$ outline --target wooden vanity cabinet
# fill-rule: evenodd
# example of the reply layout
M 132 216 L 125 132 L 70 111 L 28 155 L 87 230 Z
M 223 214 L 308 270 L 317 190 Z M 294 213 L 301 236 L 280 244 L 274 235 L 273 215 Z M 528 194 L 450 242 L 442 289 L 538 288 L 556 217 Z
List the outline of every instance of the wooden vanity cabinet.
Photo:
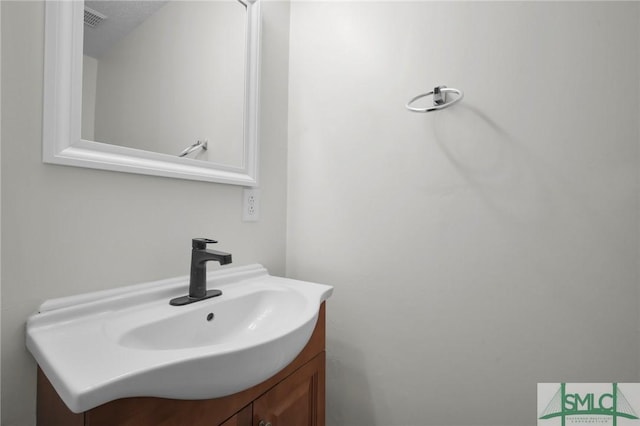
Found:
M 325 403 L 324 399 L 325 379 L 325 356 L 324 351 L 253 402 L 253 422 L 246 425 L 258 426 L 262 420 L 267 426 L 270 422 L 273 426 L 317 426 L 325 424 Z
M 221 426 L 252 426 L 253 422 L 252 421 L 252 413 L 253 415 L 252 405 L 250 405 L 223 423 Z
M 59 397 L 42 371 L 38 369 L 37 426 L 270 426 L 325 426 L 325 303 L 320 308 L 318 321 L 310 340 L 294 361 L 273 377 L 247 390 L 225 397 L 206 400 L 180 400 L 146 397 L 125 398 L 113 401 L 79 414 L 72 413 Z

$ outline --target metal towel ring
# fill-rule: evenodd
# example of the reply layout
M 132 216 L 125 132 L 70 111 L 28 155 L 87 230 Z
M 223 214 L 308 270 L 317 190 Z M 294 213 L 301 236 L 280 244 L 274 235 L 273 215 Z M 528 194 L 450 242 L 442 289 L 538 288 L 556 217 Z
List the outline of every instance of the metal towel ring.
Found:
M 203 150 L 207 150 L 208 148 L 208 140 L 200 141 L 199 139 L 197 142 L 184 149 L 180 154 L 177 155 L 180 157 L 184 157 L 192 152 L 193 152 L 200 149 Z
M 446 108 L 453 105 L 463 99 L 464 93 L 460 90 L 453 88 L 447 88 L 445 85 L 435 87 L 432 91 L 417 96 L 411 99 L 406 105 L 406 107 L 409 111 L 423 113 L 430 112 Z M 412 107 L 411 104 L 420 99 L 432 95 L 434 98 L 434 106 L 423 108 Z M 456 98 L 451 101 L 447 102 L 447 93 L 456 93 Z

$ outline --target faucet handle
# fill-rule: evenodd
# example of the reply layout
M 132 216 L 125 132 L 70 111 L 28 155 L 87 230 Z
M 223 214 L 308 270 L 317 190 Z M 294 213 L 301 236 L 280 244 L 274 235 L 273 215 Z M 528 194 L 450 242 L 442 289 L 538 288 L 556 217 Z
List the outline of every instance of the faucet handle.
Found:
M 196 238 L 192 239 L 192 248 L 195 249 L 205 249 L 207 244 L 211 244 L 219 242 L 218 241 L 206 238 Z

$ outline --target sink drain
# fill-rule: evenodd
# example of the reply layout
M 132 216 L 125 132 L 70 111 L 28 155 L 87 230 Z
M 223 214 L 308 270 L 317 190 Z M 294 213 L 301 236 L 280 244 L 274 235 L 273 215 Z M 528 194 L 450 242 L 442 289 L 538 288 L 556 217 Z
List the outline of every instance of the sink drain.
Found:
M 213 313 L 209 313 L 206 318 L 207 321 L 212 321 L 214 319 L 215 315 Z

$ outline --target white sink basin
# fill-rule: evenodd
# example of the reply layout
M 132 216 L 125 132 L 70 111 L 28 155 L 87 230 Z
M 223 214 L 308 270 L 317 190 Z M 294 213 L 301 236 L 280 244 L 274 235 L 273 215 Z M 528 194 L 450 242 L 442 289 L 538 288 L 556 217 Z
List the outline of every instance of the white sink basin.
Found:
M 132 311 L 106 324 L 108 334 L 122 346 L 138 349 L 155 350 L 174 350 L 246 341 L 257 338 L 257 334 L 277 333 L 290 327 L 289 321 L 300 314 L 306 301 L 302 293 L 290 288 L 276 288 L 253 282 L 234 292 L 224 292 L 226 297 L 196 306 L 189 310 L 175 309 L 168 309 L 163 305 L 141 311 Z
M 203 399 L 221 397 L 246 389 L 271 377 L 291 362 L 308 342 L 316 323 L 320 304 L 330 296 L 333 287 L 272 276 L 260 265 L 222 269 L 207 275 L 208 288 L 222 289 L 222 296 L 183 306 L 170 306 L 169 299 L 186 294 L 188 287 L 188 277 L 184 277 L 49 301 L 40 306 L 40 312 L 30 317 L 27 324 L 27 346 L 51 383 L 71 411 L 78 413 L 119 398 L 138 396 L 149 396 L 180 399 Z

